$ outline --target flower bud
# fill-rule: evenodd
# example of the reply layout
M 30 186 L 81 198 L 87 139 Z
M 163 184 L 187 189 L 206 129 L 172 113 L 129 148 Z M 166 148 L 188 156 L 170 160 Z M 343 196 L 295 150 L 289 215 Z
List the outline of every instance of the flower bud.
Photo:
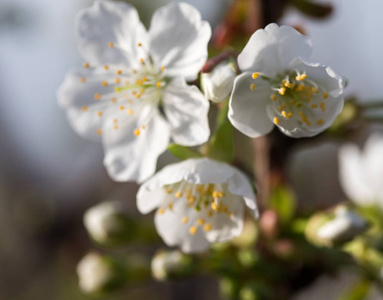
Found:
M 351 240 L 356 236 L 364 231 L 367 227 L 367 222 L 358 214 L 345 206 L 341 205 L 335 208 L 333 212 L 316 214 L 310 219 L 306 229 L 306 235 L 309 240 L 315 244 L 322 245 L 331 246 L 334 244 L 344 243 Z
M 217 65 L 211 72 L 207 73 L 202 73 L 202 84 L 205 96 L 207 98 L 215 103 L 219 103 L 225 100 L 229 96 L 231 92 L 233 87 L 233 83 L 236 76 L 235 68 L 232 63 L 226 61 Z
M 154 255 L 151 265 L 152 274 L 155 279 L 159 281 L 165 281 L 171 279 L 179 279 L 187 277 L 195 273 L 195 265 L 193 260 L 191 256 L 185 254 L 178 250 L 171 251 L 161 250 Z
M 119 289 L 125 284 L 125 270 L 123 265 L 111 257 L 94 253 L 89 253 L 80 261 L 77 267 L 77 271 L 79 279 L 79 284 L 80 288 L 84 293 L 91 294 L 101 294 Z
M 127 244 L 132 238 L 132 234 L 135 225 L 132 219 L 127 214 L 123 203 L 115 201 L 111 201 L 107 202 L 104 202 L 92 207 L 85 212 L 84 219 L 84 224 L 91 238 L 98 244 L 104 246 L 119 246 Z

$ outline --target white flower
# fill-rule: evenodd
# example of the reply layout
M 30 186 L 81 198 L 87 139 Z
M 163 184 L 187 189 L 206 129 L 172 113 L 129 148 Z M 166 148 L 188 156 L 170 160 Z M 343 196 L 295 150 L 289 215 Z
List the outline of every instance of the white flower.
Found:
M 279 27 L 275 24 L 270 24 L 264 29 L 258 30 L 254 33 L 238 58 L 239 67 L 243 73 L 236 78 L 229 108 L 229 118 L 233 125 L 243 133 L 251 137 L 258 137 L 269 133 L 272 129 L 274 123 L 286 135 L 297 138 L 314 136 L 330 126 L 343 107 L 343 86 L 342 79 L 329 68 L 323 65 L 305 62 L 311 55 L 312 48 L 310 39 L 302 35 L 292 28 L 287 26 Z
M 376 133 L 368 137 L 363 154 L 356 145 L 349 144 L 342 147 L 339 152 L 339 169 L 340 181 L 344 191 L 350 200 L 361 206 L 369 206 L 376 205 L 383 208 L 383 136 Z
M 197 87 L 187 85 L 185 81 L 195 80 L 207 57 L 207 44 L 211 35 L 210 25 L 201 19 L 199 12 L 186 3 L 170 4 L 157 10 L 153 15 L 150 28 L 147 32 L 139 19 L 137 12 L 131 5 L 109 1 L 96 1 L 92 7 L 84 10 L 78 17 L 76 25 L 79 48 L 82 55 L 87 61 L 85 68 L 76 70 L 68 74 L 58 93 L 59 103 L 67 110 L 70 123 L 76 132 L 85 137 L 103 142 L 105 153 L 104 163 L 111 177 L 118 181 L 136 180 L 142 181 L 154 173 L 158 156 L 166 150 L 170 137 L 177 143 L 188 146 L 198 145 L 206 141 L 210 133 L 207 116 L 209 104 Z M 162 107 L 166 120 L 160 112 Z
M 167 245 L 172 246 L 179 245 L 184 252 L 197 252 L 206 250 L 211 242 L 220 242 L 228 240 L 240 234 L 243 227 L 243 217 L 245 205 L 251 209 L 256 216 L 258 216 L 254 194 L 250 183 L 241 172 L 227 164 L 204 158 L 199 159 L 191 159 L 175 164 L 169 165 L 155 175 L 141 186 L 137 195 L 137 205 L 140 213 L 147 213 L 156 208 L 155 223 L 157 230 Z
M 346 241 L 351 239 L 361 232 L 363 232 L 367 225 L 366 221 L 359 215 L 355 212 L 343 206 L 338 206 L 335 211 L 335 218 L 332 220 L 326 223 L 317 230 L 317 236 L 321 239 L 333 241 Z
M 223 101 L 228 97 L 232 90 L 234 81 L 236 74 L 235 70 L 233 66 L 226 62 L 223 62 L 218 65 L 210 72 L 201 74 L 203 86 L 205 97 L 214 102 L 219 103 Z

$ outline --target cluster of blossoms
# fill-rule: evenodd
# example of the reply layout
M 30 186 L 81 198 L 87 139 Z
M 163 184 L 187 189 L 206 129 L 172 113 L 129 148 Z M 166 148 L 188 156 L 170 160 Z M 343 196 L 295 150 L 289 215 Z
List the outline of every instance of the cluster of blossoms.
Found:
M 204 76 L 205 96 L 198 88 L 186 83 L 196 80 L 207 58 L 207 47 L 211 34 L 211 27 L 202 18 L 196 9 L 185 3 L 172 3 L 157 10 L 153 16 L 148 32 L 140 21 L 136 10 L 128 4 L 105 1 L 96 1 L 93 6 L 84 10 L 78 17 L 76 26 L 79 49 L 86 62 L 83 68 L 70 72 L 58 92 L 59 103 L 67 112 L 70 123 L 78 134 L 103 143 L 105 154 L 104 163 L 111 178 L 117 181 L 136 181 L 142 184 L 137 196 L 137 204 L 140 211 L 144 214 L 156 209 L 155 224 L 159 233 L 167 244 L 173 246 L 178 245 L 186 252 L 204 251 L 211 242 L 226 241 L 240 234 L 243 226 L 244 208 L 248 207 L 257 217 L 255 197 L 250 181 L 238 170 L 230 165 L 207 158 L 191 159 L 168 166 L 149 179 L 154 173 L 158 157 L 167 149 L 170 139 L 183 146 L 196 146 L 208 141 L 210 133 L 208 122 L 209 98 L 215 102 L 225 101 L 231 93 L 228 118 L 237 129 L 251 137 L 256 137 L 269 133 L 275 123 L 283 133 L 293 137 L 309 137 L 317 134 L 329 127 L 343 107 L 343 80 L 326 66 L 307 62 L 311 52 L 311 41 L 292 28 L 273 24 L 255 32 L 238 58 L 238 66 L 243 73 L 235 78 L 237 68 L 223 64 Z

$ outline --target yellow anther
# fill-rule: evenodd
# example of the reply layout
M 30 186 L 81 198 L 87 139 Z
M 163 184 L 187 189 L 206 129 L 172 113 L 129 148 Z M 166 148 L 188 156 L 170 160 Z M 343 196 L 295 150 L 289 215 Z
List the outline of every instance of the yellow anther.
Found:
M 113 48 L 114 46 L 115 45 L 111 42 L 107 45 L 109 45 L 109 47 Z
M 117 123 L 118 121 L 118 119 L 114 118 L 113 121 L 113 123 Z
M 166 191 L 168 194 L 172 194 L 173 192 L 173 190 L 169 188 L 170 189 L 166 189 Z
M 165 213 L 165 209 L 164 208 L 160 208 L 158 211 L 159 214 L 161 215 Z
M 84 77 L 83 77 L 79 80 L 83 83 L 87 82 L 86 81 L 86 78 Z
M 116 124 L 114 127 L 115 130 L 118 130 L 118 126 Z
M 298 92 L 302 92 L 305 88 L 305 86 L 302 82 L 298 87 L 297 86 L 295 90 Z
M 184 194 L 180 191 L 178 191 L 175 193 L 175 197 L 177 198 L 181 198 L 183 195 Z
M 143 45 L 140 43 L 138 43 L 137 46 L 140 47 Z
M 116 98 L 112 98 L 111 101 L 112 103 L 116 103 L 117 101 L 117 99 Z
M 209 217 L 212 217 L 213 215 L 213 211 L 209 210 L 207 214 L 208 214 Z
M 133 103 L 133 100 L 132 99 L 128 99 L 128 103 L 131 104 Z
M 289 118 L 293 117 L 293 112 L 288 112 L 287 114 L 287 118 Z
M 323 125 L 324 121 L 321 119 L 317 121 L 317 125 Z
M 320 107 L 323 113 L 325 110 L 326 106 L 324 102 L 321 102 L 320 105 Z
M 139 85 L 142 85 L 143 83 L 143 81 L 142 80 L 138 80 L 135 82 Z
M 298 81 L 299 81 L 303 80 L 307 78 L 307 74 L 300 74 L 302 75 L 297 75 L 295 79 Z
M 147 127 L 144 125 L 142 125 L 141 128 L 144 129 Z
M 115 78 L 115 83 L 118 83 L 116 84 L 120 83 L 120 78 Z
M 102 135 L 102 130 L 101 129 L 97 129 L 97 133 L 98 135 Z
M 185 224 L 188 222 L 188 217 L 186 216 L 182 218 L 182 223 Z
M 139 136 L 140 134 L 140 129 L 135 129 L 133 132 L 135 136 Z
M 129 85 L 131 83 L 127 80 L 125 80 L 125 85 Z
M 107 85 L 108 87 L 108 82 L 106 81 L 102 81 L 102 86 L 106 87 Z
M 141 96 L 141 94 L 136 94 L 135 98 L 136 97 L 138 100 Z
M 95 101 L 96 100 L 100 100 L 101 99 L 101 95 L 98 93 L 97 92 L 94 96 Z
M 205 232 L 207 232 L 211 230 L 212 228 L 211 224 L 210 223 L 206 223 L 203 228 Z
M 100 111 L 98 112 L 97 113 L 98 117 L 100 117 L 104 114 Z
M 312 104 L 311 107 L 314 108 L 318 108 L 318 105 L 316 104 Z
M 254 85 L 256 84 L 251 84 L 250 87 L 251 91 L 254 91 L 256 86 Z
M 83 64 L 84 68 L 89 68 L 90 66 L 91 65 L 87 62 L 86 62 Z
M 214 202 L 212 202 L 211 206 L 213 210 L 217 211 L 218 209 L 218 205 Z
M 287 117 L 288 113 L 287 115 L 286 111 L 282 111 L 281 113 L 283 117 L 287 118 Z
M 140 63 L 144 64 L 142 63 L 144 63 L 144 59 L 142 57 L 140 60 Z
M 214 190 L 212 193 L 213 198 L 219 198 L 223 197 L 223 193 L 219 191 Z
M 157 82 L 157 87 L 161 87 L 161 82 Z
M 284 87 L 282 87 L 278 90 L 279 94 L 284 95 L 286 91 L 286 88 Z
M 169 203 L 168 206 L 169 210 L 173 210 L 173 203 Z
M 288 102 L 290 102 L 290 104 L 295 105 L 296 104 L 296 100 L 292 99 Z
M 109 69 L 109 66 L 108 65 L 104 65 L 104 69 L 107 70 Z
M 165 67 L 163 65 L 161 68 L 161 71 L 164 71 L 165 69 Z
M 190 206 L 193 205 L 194 201 L 195 203 L 196 197 L 192 195 L 189 195 L 186 197 L 188 202 Z
M 274 117 L 273 120 L 274 124 L 278 125 L 280 122 L 280 120 L 276 117 Z
M 82 106 L 82 111 L 84 111 L 84 112 L 88 110 L 88 107 L 86 106 Z
M 197 227 L 193 226 L 189 228 L 189 232 L 192 236 L 193 235 L 196 233 L 197 229 Z
M 137 93 L 137 91 L 132 91 L 132 95 L 136 95 Z
M 202 219 L 198 219 L 197 222 L 197 224 L 201 226 L 202 225 L 206 222 Z
M 120 106 L 119 108 L 120 110 L 124 110 L 124 106 Z
M 316 87 L 312 87 L 312 92 L 315 93 L 319 93 L 318 89 Z
M 123 74 L 122 73 L 122 70 L 118 70 L 115 72 L 119 75 Z
M 282 104 L 284 105 L 279 105 L 278 108 L 279 111 L 281 111 L 285 109 L 286 108 L 286 104 Z
M 272 94 L 271 98 L 274 102 L 275 101 L 277 100 L 277 96 L 274 94 Z
M 148 80 L 147 77 L 143 77 L 142 81 L 143 80 L 145 82 L 149 81 Z
M 129 115 L 133 115 L 133 110 L 132 109 L 128 109 L 127 112 Z
M 305 117 L 304 113 L 301 111 L 300 110 L 298 114 L 300 115 L 298 116 Z
M 322 96 L 324 99 L 327 99 L 329 95 L 328 92 L 324 92 Z
M 252 78 L 255 79 L 259 76 L 259 73 L 257 72 L 252 74 Z
M 137 70 L 133 69 L 132 72 L 133 74 L 137 74 Z

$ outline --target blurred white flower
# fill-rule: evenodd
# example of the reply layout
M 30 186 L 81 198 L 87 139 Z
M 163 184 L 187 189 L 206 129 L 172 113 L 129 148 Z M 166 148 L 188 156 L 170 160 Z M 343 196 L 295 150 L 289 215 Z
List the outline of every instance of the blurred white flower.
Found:
M 335 215 L 333 220 L 329 221 L 319 228 L 316 234 L 321 239 L 333 241 L 346 241 L 351 239 L 365 230 L 367 225 L 366 221 L 358 214 L 348 208 L 343 206 L 340 206 L 335 209 Z
M 137 193 L 137 205 L 140 212 L 147 213 L 156 208 L 155 223 L 157 230 L 167 245 L 172 246 L 179 245 L 184 252 L 195 252 L 204 251 L 209 247 L 209 243 L 226 241 L 238 235 L 242 232 L 245 205 L 253 211 L 254 215 L 258 216 L 253 189 L 248 179 L 239 171 L 230 165 L 205 158 L 191 159 L 167 166 L 142 185 Z
M 87 61 L 82 69 L 75 70 L 68 74 L 58 93 L 59 104 L 67 109 L 69 121 L 76 132 L 82 136 L 102 142 L 105 150 L 104 163 L 111 177 L 116 181 L 144 180 L 154 173 L 158 156 L 166 150 L 170 137 L 177 143 L 188 146 L 201 144 L 207 140 L 210 132 L 207 117 L 209 104 L 197 87 L 187 85 L 186 81 L 195 80 L 207 57 L 207 44 L 211 35 L 210 25 L 202 20 L 198 11 L 186 3 L 172 4 L 159 8 L 153 15 L 150 30 L 146 30 L 140 21 L 136 10 L 129 4 L 107 1 L 96 1 L 93 6 L 82 11 L 77 20 L 76 26 L 78 43 L 81 54 Z M 162 107 L 167 120 L 161 115 L 159 107 Z
M 233 65 L 227 62 L 223 62 L 218 65 L 210 72 L 201 74 L 202 81 L 205 97 L 214 102 L 219 103 L 225 100 L 230 94 L 232 90 L 234 81 L 236 74 L 235 69 Z
M 363 152 L 355 145 L 349 144 L 342 147 L 339 152 L 339 169 L 340 181 L 344 191 L 350 200 L 361 206 L 369 206 L 376 205 L 383 208 L 383 135 L 375 133 L 370 136 L 367 141 Z
M 258 137 L 269 133 L 272 129 L 274 123 L 286 135 L 297 138 L 314 136 L 323 131 L 331 125 L 336 117 L 342 110 L 344 101 L 343 96 L 343 83 L 341 78 L 333 72 L 330 68 L 320 64 L 305 62 L 311 55 L 312 48 L 310 39 L 302 35 L 293 28 L 286 26 L 279 27 L 275 24 L 270 24 L 264 29 L 257 30 L 252 36 L 242 52 L 238 57 L 238 64 L 243 73 L 236 78 L 229 108 L 229 118 L 233 125 L 243 133 L 251 137 Z

